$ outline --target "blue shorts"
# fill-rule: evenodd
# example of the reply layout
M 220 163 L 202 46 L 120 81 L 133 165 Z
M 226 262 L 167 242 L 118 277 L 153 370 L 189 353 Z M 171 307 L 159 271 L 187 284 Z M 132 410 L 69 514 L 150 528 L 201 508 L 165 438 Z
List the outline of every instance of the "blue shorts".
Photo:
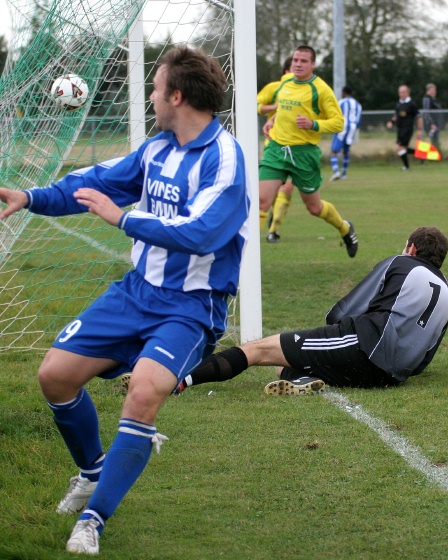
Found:
M 114 283 L 75 320 L 68 324 L 56 338 L 53 347 L 85 356 L 110 359 L 121 363 L 118 367 L 103 373 L 99 377 L 113 378 L 125 372 L 131 372 L 140 357 L 150 358 L 167 367 L 180 381 L 207 356 L 213 352 L 217 342 L 227 328 L 227 294 L 202 290 L 184 292 L 169 290 L 153 286 L 143 279 L 139 273 L 134 270 L 125 275 L 122 281 Z
M 334 134 L 333 137 L 331 147 L 331 151 L 335 153 L 339 153 L 341 150 L 345 153 L 348 153 L 350 150 L 350 145 L 347 144 L 343 141 L 338 138 L 337 134 Z

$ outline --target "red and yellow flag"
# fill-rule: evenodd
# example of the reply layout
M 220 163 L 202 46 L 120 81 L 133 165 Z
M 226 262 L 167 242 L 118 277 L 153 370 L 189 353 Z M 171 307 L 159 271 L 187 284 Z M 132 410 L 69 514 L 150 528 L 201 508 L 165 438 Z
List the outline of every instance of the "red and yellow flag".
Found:
M 441 160 L 441 155 L 439 151 L 435 146 L 428 142 L 417 140 L 414 153 L 414 157 L 421 159 L 437 161 Z

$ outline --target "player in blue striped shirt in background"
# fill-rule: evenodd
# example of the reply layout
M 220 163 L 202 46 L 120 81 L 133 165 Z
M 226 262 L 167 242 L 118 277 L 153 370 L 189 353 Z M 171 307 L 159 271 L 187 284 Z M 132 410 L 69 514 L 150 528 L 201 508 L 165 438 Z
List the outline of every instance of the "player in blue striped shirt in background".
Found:
M 350 160 L 350 148 L 354 141 L 356 133 L 361 124 L 362 116 L 362 107 L 360 103 L 354 99 L 352 89 L 348 86 L 344 86 L 342 90 L 342 98 L 339 102 L 344 118 L 344 128 L 342 132 L 333 135 L 331 150 L 331 155 L 330 162 L 333 172 L 330 181 L 335 181 L 341 179 L 346 179 Z M 339 153 L 342 152 L 342 168 L 340 173 L 339 169 Z

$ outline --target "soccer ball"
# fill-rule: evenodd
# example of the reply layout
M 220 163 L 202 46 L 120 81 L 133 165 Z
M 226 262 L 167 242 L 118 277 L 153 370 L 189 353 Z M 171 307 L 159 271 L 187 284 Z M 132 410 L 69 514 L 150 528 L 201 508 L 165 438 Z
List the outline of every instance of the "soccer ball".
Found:
M 88 97 L 89 91 L 87 84 L 84 79 L 74 74 L 68 74 L 63 76 L 59 76 L 53 83 L 51 90 L 51 95 L 56 104 L 67 111 L 72 111 L 78 109 L 86 103 Z

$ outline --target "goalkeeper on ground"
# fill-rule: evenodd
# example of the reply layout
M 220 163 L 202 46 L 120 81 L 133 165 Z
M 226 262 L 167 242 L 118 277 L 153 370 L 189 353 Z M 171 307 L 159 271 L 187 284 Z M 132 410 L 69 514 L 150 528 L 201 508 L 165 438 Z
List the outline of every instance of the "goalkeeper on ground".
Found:
M 411 376 L 419 375 L 431 362 L 446 332 L 448 320 L 448 288 L 447 281 L 440 269 L 448 251 L 448 238 L 436 227 L 420 227 L 410 234 L 402 253 L 384 259 L 356 286 L 327 313 L 325 326 L 277 334 L 222 351 L 209 357 L 178 386 L 177 393 L 189 386 L 208 382 L 229 380 L 253 365 L 265 365 L 283 366 L 279 380 L 270 382 L 265 388 L 265 393 L 273 395 L 296 395 L 321 392 L 327 383 L 336 387 L 360 387 L 364 388 L 395 386 L 404 382 Z

